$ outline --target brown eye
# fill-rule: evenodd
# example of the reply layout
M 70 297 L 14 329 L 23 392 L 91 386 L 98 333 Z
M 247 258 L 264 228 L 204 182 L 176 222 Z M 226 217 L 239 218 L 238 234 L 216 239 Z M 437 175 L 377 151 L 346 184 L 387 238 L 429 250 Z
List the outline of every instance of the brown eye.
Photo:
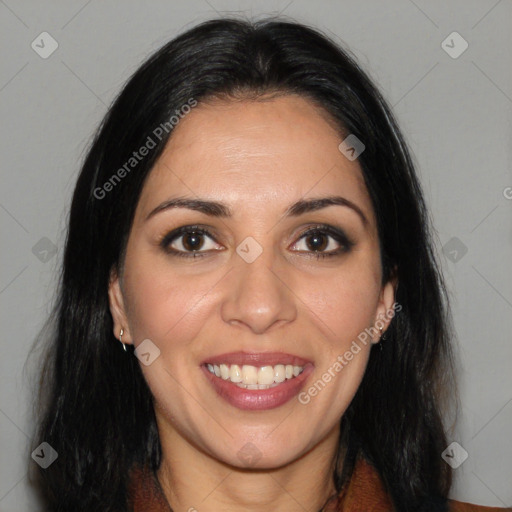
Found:
M 305 236 L 306 244 L 311 251 L 324 251 L 326 247 L 327 247 L 329 243 L 328 236 L 322 233 L 319 232 Z
M 165 236 L 160 243 L 161 247 L 168 253 L 175 256 L 192 257 L 201 257 L 214 250 L 220 250 L 213 237 L 207 230 L 196 226 L 184 226 L 173 231 Z
M 200 250 L 204 243 L 203 233 L 191 232 L 182 236 L 182 244 L 185 249 L 189 251 L 195 251 Z
M 303 233 L 294 245 L 296 251 L 301 252 L 308 253 L 317 257 L 328 257 L 340 255 L 348 252 L 355 243 L 348 238 L 343 231 L 328 225 L 319 225 L 312 228 Z

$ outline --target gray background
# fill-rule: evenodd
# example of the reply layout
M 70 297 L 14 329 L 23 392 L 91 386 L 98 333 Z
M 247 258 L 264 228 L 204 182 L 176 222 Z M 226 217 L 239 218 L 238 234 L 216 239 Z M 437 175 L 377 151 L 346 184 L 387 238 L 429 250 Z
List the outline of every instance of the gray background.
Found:
M 237 11 L 256 16 L 280 12 L 296 20 L 312 24 L 349 46 L 381 88 L 394 109 L 415 157 L 438 235 L 437 244 L 452 299 L 462 370 L 460 379 L 462 414 L 450 441 L 457 441 L 470 455 L 455 471 L 456 482 L 451 495 L 457 499 L 495 506 L 512 506 L 512 340 L 512 175 L 510 171 L 512 7 L 511 0 L 435 1 L 418 0 L 309 2 L 305 0 L 261 1 L 195 0 L 186 2 L 69 0 L 65 2 L 0 0 L 0 40 L 2 51 L 0 86 L 2 187 L 0 195 L 1 249 L 0 288 L 1 327 L 0 388 L 0 512 L 40 511 L 27 479 L 28 456 L 34 448 L 26 443 L 32 427 L 31 416 L 35 358 L 25 365 L 28 353 L 49 311 L 62 250 L 68 206 L 76 176 L 90 136 L 123 83 L 147 55 L 183 30 L 202 20 Z M 45 60 L 30 47 L 44 30 L 50 33 L 60 46 Z M 468 42 L 468 49 L 455 60 L 440 45 L 455 30 Z M 461 42 L 447 40 L 458 51 Z

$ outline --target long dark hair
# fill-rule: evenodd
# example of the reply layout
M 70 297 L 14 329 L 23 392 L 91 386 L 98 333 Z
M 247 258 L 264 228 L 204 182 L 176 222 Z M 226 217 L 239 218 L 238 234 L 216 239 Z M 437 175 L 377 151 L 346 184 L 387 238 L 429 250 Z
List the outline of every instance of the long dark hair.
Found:
M 375 86 L 346 50 L 311 28 L 284 20 L 268 19 L 254 23 L 236 19 L 221 19 L 204 22 L 163 46 L 136 71 L 108 111 L 92 143 L 80 173 L 72 201 L 58 299 L 53 317 L 55 325 L 42 378 L 42 412 L 35 446 L 45 440 L 59 453 L 59 458 L 40 474 L 48 511 L 125 511 L 129 469 L 144 464 L 155 470 L 160 466 L 161 451 L 151 395 L 136 358 L 127 356 L 114 336 L 107 292 L 111 271 L 120 269 L 135 210 L 143 184 L 172 133 L 173 123 L 184 113 L 184 106 L 214 97 L 235 98 L 259 97 L 271 93 L 301 95 L 323 108 L 326 117 L 338 127 L 341 136 L 353 133 L 367 146 L 358 159 L 376 215 L 384 283 L 394 276 L 398 278 L 396 301 L 402 306 L 387 331 L 382 350 L 372 350 L 363 382 L 341 421 L 340 462 L 333 473 L 337 491 L 350 476 L 356 457 L 363 456 L 377 468 L 398 512 L 444 507 L 452 475 L 440 456 L 447 444 L 441 417 L 441 394 L 448 384 L 443 376 L 454 375 L 450 343 L 452 332 L 447 295 L 433 247 L 431 222 L 408 149 L 391 112 Z M 133 152 L 148 144 L 149 135 L 154 144 L 145 158 L 132 162 Z

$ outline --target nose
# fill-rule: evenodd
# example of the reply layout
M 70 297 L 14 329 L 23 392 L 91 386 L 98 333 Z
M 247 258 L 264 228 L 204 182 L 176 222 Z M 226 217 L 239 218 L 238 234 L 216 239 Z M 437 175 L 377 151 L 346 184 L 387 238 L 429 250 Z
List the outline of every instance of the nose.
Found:
M 250 330 L 256 334 L 261 334 L 280 325 L 293 321 L 297 314 L 295 295 L 287 282 L 286 275 L 281 265 L 277 266 L 274 260 L 275 258 L 271 249 L 265 249 L 255 261 L 248 263 L 237 255 L 233 270 L 229 273 L 224 284 L 224 298 L 221 309 L 222 319 L 231 325 L 238 325 Z

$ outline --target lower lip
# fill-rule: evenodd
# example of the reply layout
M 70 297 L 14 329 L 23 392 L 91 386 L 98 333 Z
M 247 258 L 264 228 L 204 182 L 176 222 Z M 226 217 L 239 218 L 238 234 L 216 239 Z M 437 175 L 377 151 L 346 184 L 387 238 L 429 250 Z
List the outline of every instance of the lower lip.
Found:
M 302 373 L 291 379 L 287 380 L 275 387 L 261 390 L 252 390 L 241 388 L 229 380 L 225 380 L 212 374 L 205 366 L 201 367 L 207 378 L 217 393 L 230 404 L 240 409 L 249 410 L 266 410 L 276 408 L 284 404 L 297 395 L 308 377 L 313 371 L 313 365 L 309 363 L 304 366 Z

